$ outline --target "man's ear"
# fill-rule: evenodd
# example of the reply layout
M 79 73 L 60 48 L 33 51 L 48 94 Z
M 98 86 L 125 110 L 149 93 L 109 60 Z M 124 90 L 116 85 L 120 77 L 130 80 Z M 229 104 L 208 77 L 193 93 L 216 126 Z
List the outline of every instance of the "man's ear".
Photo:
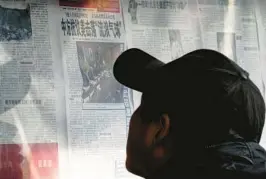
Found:
M 163 139 L 169 134 L 170 124 L 170 119 L 168 114 L 163 114 L 161 117 L 159 122 L 157 124 L 156 122 L 157 129 L 156 133 L 154 137 L 154 143 L 158 143 L 159 142 Z

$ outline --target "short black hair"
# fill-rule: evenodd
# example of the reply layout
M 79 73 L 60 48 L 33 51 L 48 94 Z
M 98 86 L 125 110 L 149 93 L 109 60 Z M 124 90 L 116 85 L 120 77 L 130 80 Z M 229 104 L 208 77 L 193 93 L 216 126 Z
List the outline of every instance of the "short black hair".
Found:
M 142 96 L 142 106 L 141 115 L 144 122 L 150 122 L 153 120 L 159 120 L 161 115 L 164 113 L 168 113 L 171 120 L 171 127 L 173 135 L 179 138 L 181 137 L 185 140 L 196 139 L 200 144 L 207 145 L 227 140 L 230 135 L 229 132 L 232 130 L 244 140 L 249 141 L 259 142 L 262 134 L 265 116 L 265 103 L 259 90 L 253 82 L 246 83 L 244 79 L 234 76 L 215 73 L 208 73 L 207 71 L 196 76 L 186 78 L 178 84 L 174 85 L 170 88 L 158 85 L 158 89 L 156 89 L 152 92 L 144 92 Z

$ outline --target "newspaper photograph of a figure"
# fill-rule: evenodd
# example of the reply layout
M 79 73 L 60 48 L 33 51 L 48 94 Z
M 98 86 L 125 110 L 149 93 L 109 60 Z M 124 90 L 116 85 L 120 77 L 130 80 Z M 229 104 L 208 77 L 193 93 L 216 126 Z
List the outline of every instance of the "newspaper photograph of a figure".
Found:
M 181 41 L 181 37 L 180 30 L 176 29 L 169 29 L 168 31 L 170 44 L 171 56 L 171 60 L 174 60 L 182 56 L 183 54 L 183 50 Z
M 218 51 L 222 53 L 229 58 L 237 63 L 236 48 L 236 44 L 235 33 L 221 32 L 217 32 L 217 43 Z
M 130 14 L 131 18 L 131 23 L 134 24 L 138 24 L 137 15 L 137 10 L 138 4 L 136 0 L 129 0 L 128 9 L 128 13 Z
M 83 103 L 123 103 L 123 86 L 116 81 L 113 75 L 112 70 L 113 65 L 116 58 L 120 55 L 123 50 L 123 44 L 117 43 L 93 42 L 77 42 L 77 50 L 79 66 L 83 82 L 82 97 Z
M 25 1 L 21 2 L 7 1 L 3 1 L 5 2 L 0 2 L 0 41 L 18 41 L 27 40 L 31 38 L 32 37 L 31 16 L 31 12 L 30 4 L 26 3 Z

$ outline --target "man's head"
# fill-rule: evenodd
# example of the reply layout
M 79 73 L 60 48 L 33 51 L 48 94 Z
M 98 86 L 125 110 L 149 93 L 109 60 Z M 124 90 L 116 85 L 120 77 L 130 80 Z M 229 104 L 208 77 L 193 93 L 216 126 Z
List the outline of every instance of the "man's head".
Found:
M 200 153 L 207 146 L 238 138 L 247 141 L 259 142 L 264 124 L 265 112 L 265 106 L 264 101 L 258 89 L 248 77 L 248 73 L 226 57 L 218 52 L 207 50 L 200 50 L 192 52 L 172 62 L 165 64 L 144 52 L 137 49 L 130 49 L 122 54 L 117 60 L 114 66 L 114 75 L 118 81 L 124 85 L 143 93 L 141 103 L 137 110 L 134 113 L 130 122 L 127 147 L 127 157 L 126 166 L 129 171 L 146 178 L 153 175 L 165 168 L 169 168 L 173 163 L 176 167 L 180 163 L 184 166 L 187 161 L 191 164 L 190 158 L 194 160 Z

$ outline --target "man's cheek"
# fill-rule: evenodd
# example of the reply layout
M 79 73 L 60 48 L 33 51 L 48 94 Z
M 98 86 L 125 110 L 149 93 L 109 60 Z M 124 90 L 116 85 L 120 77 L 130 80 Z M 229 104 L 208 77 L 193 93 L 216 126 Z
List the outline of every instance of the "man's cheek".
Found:
M 129 145 L 127 149 L 127 160 L 128 166 L 135 168 L 141 167 L 143 163 L 143 160 L 142 162 L 144 156 L 143 155 L 142 151 L 140 150 L 142 150 L 139 146 L 132 144 L 133 145 Z
M 131 140 L 129 140 L 127 144 L 127 156 L 130 161 L 138 161 L 141 156 L 140 156 L 142 149 L 139 143 L 139 141 Z
M 136 150 L 135 146 L 133 149 L 130 144 L 127 145 L 127 149 L 126 164 L 126 168 L 129 170 L 131 170 L 135 168 L 139 165 L 138 159 L 138 155 L 135 154 L 138 153 L 134 150 Z

